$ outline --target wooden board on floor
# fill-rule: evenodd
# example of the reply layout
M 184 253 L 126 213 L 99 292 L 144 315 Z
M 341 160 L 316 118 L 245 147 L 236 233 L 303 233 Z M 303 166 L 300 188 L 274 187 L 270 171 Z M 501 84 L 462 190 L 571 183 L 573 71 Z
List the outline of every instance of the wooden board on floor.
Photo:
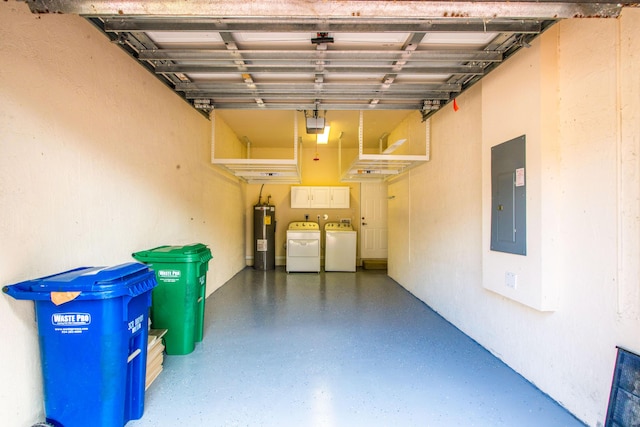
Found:
M 162 371 L 163 367 L 164 351 L 165 347 L 162 342 L 162 337 L 167 333 L 167 329 L 150 329 L 148 337 L 147 356 L 145 390 L 148 389 L 151 384 L 158 376 Z

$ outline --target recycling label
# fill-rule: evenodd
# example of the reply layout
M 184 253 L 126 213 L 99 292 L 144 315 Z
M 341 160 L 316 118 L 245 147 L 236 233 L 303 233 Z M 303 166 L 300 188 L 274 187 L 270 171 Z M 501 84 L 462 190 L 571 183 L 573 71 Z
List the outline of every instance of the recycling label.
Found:
M 91 313 L 71 312 L 67 312 L 65 313 L 54 313 L 51 317 L 51 323 L 54 327 L 54 331 L 64 334 L 80 334 L 89 330 L 89 326 L 91 323 Z
M 181 270 L 168 269 L 166 270 L 158 270 L 157 273 L 158 280 L 159 280 L 166 283 L 171 283 L 179 281 L 181 277 Z

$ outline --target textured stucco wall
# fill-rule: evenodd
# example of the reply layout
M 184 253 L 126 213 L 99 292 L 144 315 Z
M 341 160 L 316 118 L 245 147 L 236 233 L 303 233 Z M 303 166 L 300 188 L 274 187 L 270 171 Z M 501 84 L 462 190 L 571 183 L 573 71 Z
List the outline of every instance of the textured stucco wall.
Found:
M 460 111 L 447 107 L 432 117 L 431 162 L 394 181 L 389 187 L 390 252 L 388 274 L 592 427 L 604 423 L 617 345 L 639 352 L 640 238 L 640 119 L 640 48 L 640 9 L 625 9 L 620 19 L 579 19 L 562 21 L 457 99 Z M 522 134 L 527 134 L 527 174 L 528 256 L 489 253 L 489 213 L 486 208 L 490 201 L 490 147 Z M 497 288 L 505 270 L 521 271 L 520 294 Z
M 86 21 L 74 15 L 32 15 L 24 2 L 0 2 L 0 53 L 4 66 L 0 68 L 0 239 L 0 266 L 2 286 L 87 265 L 113 265 L 132 261 L 131 252 L 168 244 L 206 243 L 213 253 L 207 280 L 209 294 L 244 267 L 244 186 L 218 173 L 210 164 L 210 122 L 181 100 Z M 27 426 L 44 419 L 38 344 L 32 301 L 18 301 L 0 294 L 0 338 L 5 345 L 0 357 L 0 410 L 3 425 Z

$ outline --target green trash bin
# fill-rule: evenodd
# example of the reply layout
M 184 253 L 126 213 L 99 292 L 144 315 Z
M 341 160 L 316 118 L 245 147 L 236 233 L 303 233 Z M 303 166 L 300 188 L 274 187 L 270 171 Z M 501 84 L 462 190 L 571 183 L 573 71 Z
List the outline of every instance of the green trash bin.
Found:
M 132 253 L 135 259 L 146 264 L 155 271 L 158 285 L 152 291 L 152 304 L 150 314 L 153 328 L 169 330 L 164 337 L 166 353 L 170 355 L 182 355 L 190 353 L 194 350 L 196 342 L 203 341 L 203 330 L 206 286 L 206 273 L 208 269 L 208 262 L 212 257 L 210 250 L 203 244 L 198 243 L 184 246 L 163 246 L 148 250 Z

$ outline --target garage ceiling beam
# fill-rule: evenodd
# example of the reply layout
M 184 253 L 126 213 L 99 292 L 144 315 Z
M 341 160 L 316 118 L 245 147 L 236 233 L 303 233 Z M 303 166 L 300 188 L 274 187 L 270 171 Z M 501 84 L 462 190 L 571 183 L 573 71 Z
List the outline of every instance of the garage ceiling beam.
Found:
M 243 18 L 242 20 L 230 18 L 183 18 L 105 17 L 104 22 L 105 31 L 116 32 L 184 31 L 247 32 L 296 32 L 300 33 L 311 32 L 346 33 L 391 32 L 409 33 L 414 32 L 482 32 L 537 33 L 541 31 L 541 22 L 537 17 L 524 20 L 463 18 L 425 19 L 408 18 L 393 20 L 369 19 L 313 18 L 305 19 Z
M 266 103 L 260 110 L 278 110 L 293 111 L 312 110 L 316 109 L 324 111 L 356 111 L 379 110 L 396 110 L 417 111 L 423 109 L 423 103 L 409 102 L 396 102 L 377 105 L 373 106 L 367 103 L 356 102 L 342 103 L 322 103 L 318 104 L 314 102 L 298 103 L 275 102 L 273 103 Z M 252 110 L 256 107 L 245 102 L 239 103 L 216 103 L 214 108 L 217 110 L 224 110 L 228 109 L 237 110 Z
M 319 97 L 326 100 L 333 100 L 352 101 L 349 93 L 333 93 L 299 92 L 295 93 L 291 92 L 266 94 L 258 91 L 259 96 L 268 100 L 271 97 L 281 100 L 285 100 L 289 101 L 315 99 Z M 392 92 L 379 92 L 369 93 L 370 99 L 376 98 L 383 100 L 399 100 L 409 102 L 422 102 L 423 98 L 446 100 L 450 98 L 450 93 L 446 92 L 424 92 L 412 94 Z M 189 99 L 213 98 L 217 103 L 227 99 L 234 100 L 242 100 L 253 99 L 254 95 L 247 93 L 209 92 L 187 92 L 184 96 Z M 358 94 L 362 97 L 367 95 L 361 92 Z
M 226 73 L 237 72 L 239 69 L 238 65 L 210 65 L 168 64 L 156 66 L 155 72 L 160 74 L 167 73 Z M 467 74 L 480 75 L 484 74 L 484 70 L 483 66 L 473 65 L 441 66 L 428 64 L 424 66 L 406 66 L 402 71 L 407 73 L 422 74 Z M 250 73 L 314 73 L 318 70 L 316 65 L 303 66 L 299 65 L 275 65 L 261 66 L 250 64 L 243 65 Z M 379 66 L 356 66 L 325 64 L 324 71 L 332 73 L 347 73 L 354 72 L 360 75 L 371 74 L 378 75 L 390 72 L 398 72 L 392 70 L 393 65 Z
M 544 1 L 531 1 L 527 2 L 503 0 L 490 2 L 470 1 L 406 1 L 384 0 L 329 0 L 313 2 L 298 0 L 281 1 L 275 2 L 271 0 L 223 0 L 155 1 L 151 0 L 119 1 L 95 0 L 29 0 L 28 5 L 34 13 L 68 13 L 89 16 L 147 15 L 164 16 L 236 17 L 240 16 L 289 17 L 347 18 L 394 17 L 404 18 L 417 16 L 437 18 L 485 18 L 490 19 L 496 16 L 512 18 L 536 18 L 557 19 L 577 17 L 616 17 L 623 5 L 632 3 L 599 2 L 595 0 L 571 0 L 562 2 Z
M 242 50 L 242 58 L 246 61 L 315 61 L 320 59 L 328 61 L 345 61 L 351 63 L 362 61 L 396 61 L 404 58 L 405 52 L 401 51 L 367 50 L 369 51 L 329 50 L 321 55 L 315 51 L 260 50 Z M 232 61 L 237 60 L 237 52 L 208 49 L 158 49 L 156 50 L 143 50 L 139 52 L 138 59 L 145 60 L 204 61 Z M 502 52 L 494 51 L 442 50 L 419 51 L 411 51 L 409 58 L 410 62 L 430 61 L 466 61 L 499 62 L 503 59 Z
M 462 88 L 462 84 L 444 83 L 395 83 L 389 91 L 398 93 L 439 92 L 460 92 Z M 200 82 L 198 83 L 181 83 L 177 85 L 175 89 L 182 92 L 199 91 L 224 91 L 228 93 L 242 93 L 246 92 L 246 86 L 242 83 L 222 83 Z M 256 83 L 256 88 L 262 93 L 298 93 L 304 91 L 314 91 L 315 83 L 286 83 Z M 374 92 L 380 89 L 380 84 L 364 83 L 338 84 L 329 83 L 325 83 L 320 93 L 351 93 Z

